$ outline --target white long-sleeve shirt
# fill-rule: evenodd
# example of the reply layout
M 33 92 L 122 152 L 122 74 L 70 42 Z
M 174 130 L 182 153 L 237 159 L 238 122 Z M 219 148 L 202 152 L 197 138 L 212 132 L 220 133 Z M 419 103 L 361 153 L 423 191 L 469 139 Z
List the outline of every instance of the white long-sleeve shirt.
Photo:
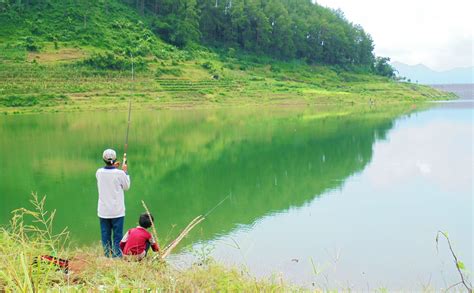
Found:
M 97 170 L 96 174 L 98 189 L 98 216 L 101 218 L 116 218 L 125 216 L 125 211 L 124 192 L 130 188 L 130 176 L 122 170 L 110 167 L 105 167 Z

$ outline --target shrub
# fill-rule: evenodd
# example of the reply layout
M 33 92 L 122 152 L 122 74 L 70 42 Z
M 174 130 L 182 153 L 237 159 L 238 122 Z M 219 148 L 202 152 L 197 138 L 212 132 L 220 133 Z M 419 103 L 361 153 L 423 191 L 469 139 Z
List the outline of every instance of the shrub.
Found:
M 94 67 L 95 68 L 109 70 L 129 70 L 132 65 L 131 58 L 109 52 L 104 53 L 97 53 L 82 61 L 82 64 Z M 147 64 L 143 58 L 139 57 L 135 57 L 133 60 L 134 70 L 141 70 L 146 69 Z
M 386 57 L 376 57 L 374 65 L 374 73 L 378 75 L 385 76 L 391 78 L 395 77 L 395 72 L 396 70 L 389 64 L 390 60 L 390 58 Z
M 33 37 L 29 36 L 24 39 L 24 47 L 25 47 L 27 51 L 34 52 L 40 51 L 41 47 L 36 41 Z
M 11 95 L 13 96 L 8 96 L 1 99 L 0 100 L 0 104 L 6 107 L 28 107 L 36 105 L 39 103 L 38 98 L 34 96 L 19 96 Z
M 208 70 L 212 70 L 213 68 L 213 66 L 211 62 L 208 61 L 200 65 L 205 69 Z
M 182 70 L 178 68 L 158 68 L 155 74 L 156 77 L 161 77 L 162 75 L 166 75 L 181 76 L 182 74 Z
M 281 70 L 278 66 L 272 65 L 271 64 L 270 71 L 276 73 L 280 73 L 281 71 Z
M 230 49 L 229 47 L 227 53 L 229 57 L 236 57 L 236 51 L 235 49 L 231 47 Z
M 241 64 L 239 68 L 241 71 L 245 71 L 249 69 L 249 66 L 246 64 Z
M 0 105 L 7 107 L 31 107 L 40 104 L 46 106 L 54 105 L 60 102 L 66 102 L 69 98 L 66 96 L 61 94 L 57 95 L 53 94 L 45 94 L 41 95 L 23 95 L 25 96 L 17 95 L 13 95 L 5 97 L 0 99 Z
M 230 63 L 228 63 L 224 65 L 224 68 L 227 68 L 231 70 L 234 70 L 235 68 L 234 64 Z

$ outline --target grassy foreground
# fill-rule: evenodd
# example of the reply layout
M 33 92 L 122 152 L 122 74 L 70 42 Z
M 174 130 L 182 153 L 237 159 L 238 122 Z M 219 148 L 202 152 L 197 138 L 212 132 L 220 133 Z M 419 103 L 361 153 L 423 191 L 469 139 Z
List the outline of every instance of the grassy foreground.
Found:
M 54 233 L 52 227 L 55 212 L 49 213 L 44 209 L 45 198 L 41 199 L 33 195 L 33 210 L 21 209 L 14 211 L 10 225 L 0 228 L 0 292 L 36 292 L 49 290 L 68 291 L 100 290 L 113 291 L 146 290 L 181 291 L 191 292 L 200 291 L 239 291 L 243 292 L 258 291 L 298 291 L 303 290 L 283 284 L 280 280 L 269 280 L 261 281 L 252 277 L 246 272 L 237 268 L 228 269 L 209 260 L 196 264 L 185 270 L 178 270 L 163 262 L 154 260 L 150 257 L 140 262 L 128 262 L 121 259 L 112 259 L 103 257 L 101 247 L 75 248 L 68 248 L 68 234 L 65 230 L 59 233 Z M 70 272 L 66 274 L 55 265 L 39 260 L 40 255 L 50 255 L 69 259 Z

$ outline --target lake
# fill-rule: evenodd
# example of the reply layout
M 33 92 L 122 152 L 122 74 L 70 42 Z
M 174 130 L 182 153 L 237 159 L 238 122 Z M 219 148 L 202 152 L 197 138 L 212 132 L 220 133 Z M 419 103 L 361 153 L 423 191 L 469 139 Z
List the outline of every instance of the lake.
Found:
M 437 254 L 435 239 L 438 230 L 447 231 L 457 254 L 470 271 L 473 267 L 473 119 L 472 84 L 468 90 L 457 91 L 467 100 L 433 104 L 429 106 L 403 106 L 329 109 L 278 107 L 257 109 L 133 111 L 128 156 L 132 187 L 126 194 L 126 228 L 133 227 L 143 209 L 140 201 L 144 200 L 154 214 L 161 243 L 169 242 L 195 216 L 207 213 L 207 219 L 194 230 L 170 259 L 175 267 L 184 267 L 211 257 L 225 264 L 237 264 L 251 276 L 279 278 L 306 287 L 364 289 L 421 289 L 425 286 L 446 287 L 460 280 L 445 240 L 441 240 Z M 81 112 L 33 115 L 8 115 L 0 117 L 0 213 L 0 224 L 6 224 L 13 209 L 27 206 L 32 192 L 47 196 L 47 209 L 57 209 L 56 228 L 69 227 L 73 245 L 97 244 L 100 238 L 96 212 L 97 198 L 95 170 L 102 165 L 101 154 L 105 148 L 111 147 L 122 153 L 126 124 L 126 113 Z

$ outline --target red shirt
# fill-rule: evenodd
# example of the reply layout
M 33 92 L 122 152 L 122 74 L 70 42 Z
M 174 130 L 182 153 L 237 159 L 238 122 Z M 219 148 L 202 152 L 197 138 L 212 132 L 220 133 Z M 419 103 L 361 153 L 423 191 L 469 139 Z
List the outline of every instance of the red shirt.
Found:
M 145 228 L 138 226 L 127 231 L 120 243 L 120 247 L 123 254 L 128 255 L 139 255 L 145 252 L 147 244 L 149 244 L 154 252 L 159 251 L 159 246 L 155 241 L 153 237 Z

